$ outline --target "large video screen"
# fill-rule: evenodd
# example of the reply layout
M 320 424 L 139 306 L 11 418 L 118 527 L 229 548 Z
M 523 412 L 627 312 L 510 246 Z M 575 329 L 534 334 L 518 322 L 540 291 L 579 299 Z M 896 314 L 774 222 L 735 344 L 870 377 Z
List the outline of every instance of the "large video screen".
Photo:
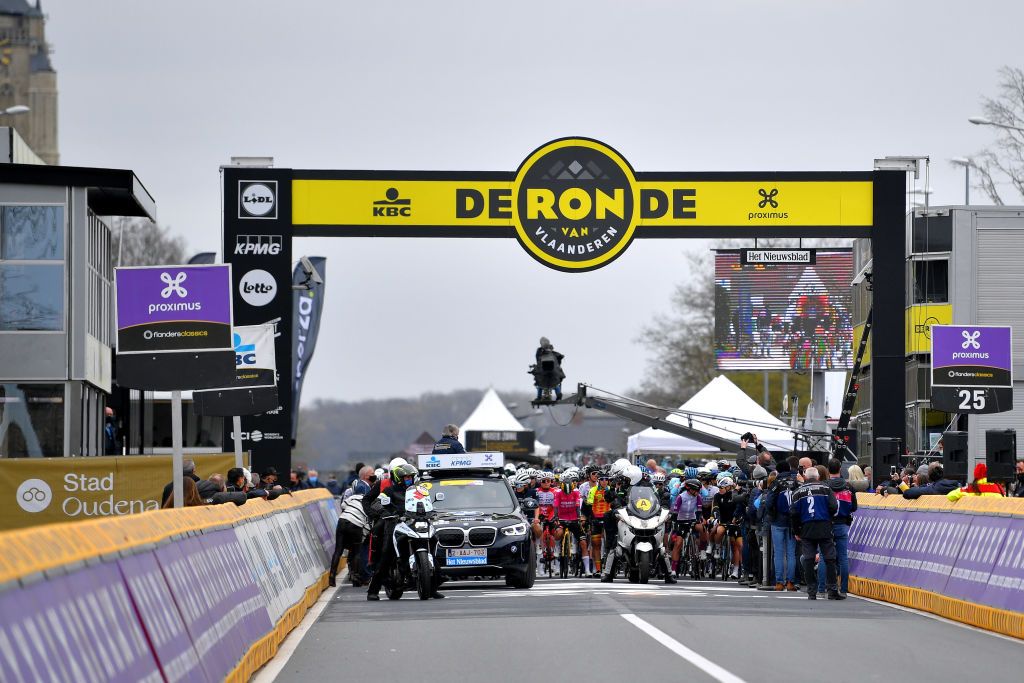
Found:
M 715 350 L 717 367 L 721 370 L 765 370 L 850 369 L 853 363 L 851 309 L 852 252 L 848 249 L 817 249 L 815 263 L 806 265 L 789 263 L 742 265 L 740 250 L 722 250 L 715 253 Z

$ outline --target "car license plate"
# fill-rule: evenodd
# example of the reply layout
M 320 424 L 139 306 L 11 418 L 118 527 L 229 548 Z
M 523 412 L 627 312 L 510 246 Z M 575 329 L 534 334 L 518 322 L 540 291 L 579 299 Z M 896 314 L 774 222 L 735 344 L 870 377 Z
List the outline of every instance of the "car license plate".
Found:
M 480 549 L 451 549 L 447 550 L 447 566 L 462 566 L 487 565 L 487 548 Z

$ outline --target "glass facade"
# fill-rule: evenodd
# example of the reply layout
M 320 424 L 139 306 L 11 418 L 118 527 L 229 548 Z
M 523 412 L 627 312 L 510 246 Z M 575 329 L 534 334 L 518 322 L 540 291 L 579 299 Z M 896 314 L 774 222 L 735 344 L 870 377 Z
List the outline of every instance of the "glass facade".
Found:
M 65 233 L 64 210 L 62 206 L 7 206 L 0 207 L 0 331 L 63 331 L 65 327 Z
M 64 434 L 65 384 L 11 384 L 0 384 L 0 457 L 60 457 L 64 455 Z

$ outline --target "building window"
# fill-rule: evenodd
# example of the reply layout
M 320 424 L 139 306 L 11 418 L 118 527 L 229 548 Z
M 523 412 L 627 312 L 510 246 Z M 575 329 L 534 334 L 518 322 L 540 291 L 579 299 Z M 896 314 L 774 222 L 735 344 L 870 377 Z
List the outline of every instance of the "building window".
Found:
M 914 261 L 914 304 L 949 303 L 948 283 L 949 260 L 940 260 Z
M 60 457 L 64 455 L 64 384 L 0 384 L 0 457 Z
M 63 331 L 65 314 L 65 243 L 64 210 L 62 206 L 2 206 L 0 210 L 0 331 Z

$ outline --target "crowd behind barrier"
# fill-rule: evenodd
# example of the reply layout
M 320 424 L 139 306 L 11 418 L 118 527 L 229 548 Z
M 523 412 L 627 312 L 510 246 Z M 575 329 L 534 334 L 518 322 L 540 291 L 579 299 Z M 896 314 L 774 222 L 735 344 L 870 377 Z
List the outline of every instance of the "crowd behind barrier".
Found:
M 24 681 L 245 681 L 276 653 L 278 646 L 326 586 L 328 565 L 333 551 L 338 504 L 328 491 L 316 488 L 271 500 L 255 499 L 241 506 L 223 505 L 152 511 L 140 514 L 42 526 L 0 534 L 0 615 L 0 680 L 10 683 Z
M 1024 498 L 966 498 L 953 502 L 940 495 L 907 500 L 902 497 L 858 494 L 860 508 L 850 532 L 850 586 L 853 593 L 927 611 L 952 619 L 1019 638 L 1024 638 Z

